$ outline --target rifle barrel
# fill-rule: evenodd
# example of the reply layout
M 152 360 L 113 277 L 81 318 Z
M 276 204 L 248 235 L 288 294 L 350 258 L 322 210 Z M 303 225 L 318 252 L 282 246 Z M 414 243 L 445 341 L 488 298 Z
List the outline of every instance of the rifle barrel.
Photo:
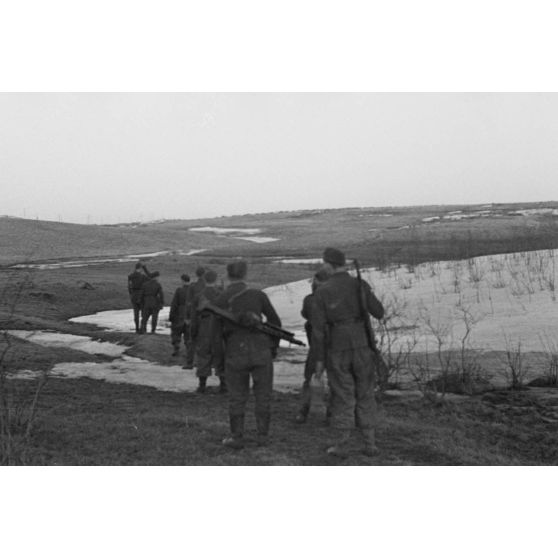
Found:
M 259 331 L 276 338 L 282 339 L 292 344 L 303 346 L 307 346 L 302 342 L 295 338 L 295 334 L 267 322 L 262 322 L 257 325 L 250 326 L 241 323 L 229 312 L 215 305 L 209 303 L 204 305 L 204 309 L 213 313 L 243 328 Z

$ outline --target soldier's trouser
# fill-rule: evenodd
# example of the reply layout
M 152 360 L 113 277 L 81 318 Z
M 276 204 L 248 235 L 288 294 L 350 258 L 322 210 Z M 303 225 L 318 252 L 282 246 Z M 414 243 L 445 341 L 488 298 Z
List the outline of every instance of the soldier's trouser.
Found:
M 367 347 L 344 351 L 330 352 L 327 365 L 328 379 L 332 394 L 331 403 L 331 426 L 342 431 L 350 429 L 355 425 L 363 431 L 374 429 L 376 422 L 376 403 L 374 391 L 375 387 L 375 363 L 372 351 Z
M 142 308 L 141 302 L 137 302 L 131 301 L 133 310 L 134 320 L 136 332 L 140 331 L 140 315 Z
M 196 373 L 198 377 L 209 377 L 213 367 L 217 376 L 224 376 L 224 352 L 221 337 L 206 328 L 201 328 L 196 341 L 196 353 L 197 371 Z
M 184 342 L 186 354 L 185 360 L 188 367 L 193 367 L 194 363 L 195 349 L 194 339 L 193 341 L 191 331 L 191 326 L 189 323 L 184 325 Z
M 151 331 L 155 332 L 157 324 L 159 311 L 160 311 L 158 307 L 144 307 L 142 310 L 142 322 L 141 327 L 142 331 L 146 331 L 147 322 L 151 316 Z
M 226 359 L 225 376 L 228 388 L 229 398 L 229 414 L 231 418 L 244 416 L 246 404 L 248 400 L 250 391 L 250 377 L 252 377 L 254 387 L 255 403 L 255 412 L 258 431 L 263 434 L 267 434 L 270 419 L 273 379 L 273 364 L 271 355 L 258 364 L 253 364 L 247 359 L 244 363 L 242 358 Z
M 199 348 L 196 354 L 197 364 L 197 368 L 196 375 L 199 377 L 210 377 L 212 369 L 215 369 L 215 375 L 220 377 L 224 375 L 224 366 L 222 354 L 221 355 L 200 351 Z
M 311 379 L 315 371 L 316 360 L 313 355 L 310 348 L 305 364 L 304 373 L 304 380 L 302 388 L 301 407 L 300 412 L 305 415 L 308 415 L 311 405 L 311 389 L 310 385 Z
M 175 326 L 171 325 L 171 344 L 178 352 L 182 336 L 184 344 L 186 353 L 186 360 L 187 364 L 192 365 L 193 361 L 192 340 L 190 334 L 190 326 L 185 323 L 179 326 Z

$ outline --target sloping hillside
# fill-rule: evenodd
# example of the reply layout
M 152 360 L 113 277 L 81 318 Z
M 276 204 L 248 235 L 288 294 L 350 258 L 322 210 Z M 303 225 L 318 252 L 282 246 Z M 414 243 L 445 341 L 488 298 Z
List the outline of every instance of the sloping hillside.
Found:
M 380 266 L 395 263 L 417 264 L 429 260 L 460 259 L 487 254 L 558 247 L 558 203 L 553 202 L 518 204 L 495 204 L 468 206 L 438 206 L 379 208 L 352 208 L 282 212 L 190 220 L 172 220 L 150 223 L 123 224 L 107 226 L 70 224 L 9 218 L 0 218 L 0 264 L 75 258 L 141 254 L 172 250 L 205 250 L 204 256 L 213 257 L 243 256 L 248 257 L 318 257 L 326 244 L 335 245 L 364 260 L 367 264 Z
M 186 229 L 163 227 L 159 225 L 150 225 L 134 227 L 122 227 L 74 224 L 1 217 L 0 222 L 0 265 L 25 262 L 70 258 L 101 256 L 112 256 L 168 250 L 186 250 L 216 247 L 243 243 L 237 240 L 215 237 L 190 232 Z

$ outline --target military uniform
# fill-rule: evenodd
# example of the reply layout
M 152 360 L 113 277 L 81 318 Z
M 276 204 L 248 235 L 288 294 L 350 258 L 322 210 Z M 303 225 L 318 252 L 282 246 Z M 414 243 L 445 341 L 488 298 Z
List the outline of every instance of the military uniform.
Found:
M 196 281 L 189 286 L 188 320 L 193 321 L 196 308 L 196 302 L 206 286 L 205 278 L 203 278 L 204 268 L 200 267 L 195 271 L 198 277 Z M 186 360 L 186 364 L 185 368 L 190 369 L 194 367 L 196 351 L 196 341 L 192 336 L 190 330 L 190 341 L 187 349 Z
M 310 410 L 311 404 L 311 392 L 310 383 L 316 367 L 316 356 L 312 341 L 312 321 L 314 298 L 314 293 L 308 295 L 304 298 L 301 313 L 302 317 L 306 320 L 304 326 L 309 347 L 304 369 L 304 379 L 302 389 L 302 402 L 301 407 L 295 420 L 300 423 L 305 422 Z
M 186 284 L 177 288 L 172 299 L 169 314 L 169 320 L 171 324 L 171 342 L 174 349 L 173 356 L 176 356 L 179 352 L 180 343 L 183 336 L 187 359 L 191 349 L 191 341 L 189 317 L 190 311 L 190 285 Z
M 142 307 L 142 289 L 143 285 L 149 278 L 142 272 L 136 269 L 134 272 L 128 275 L 128 290 L 133 310 L 134 320 L 136 333 L 140 333 L 140 314 Z
M 332 392 L 331 409 L 331 424 L 339 434 L 339 444 L 329 449 L 334 451 L 338 446 L 347 442 L 355 422 L 364 439 L 365 447 L 374 448 L 374 430 L 376 422 L 375 379 L 376 358 L 368 343 L 364 319 L 369 320 L 368 312 L 380 320 L 385 312 L 382 305 L 373 293 L 368 283 L 363 281 L 363 299 L 368 314 L 364 317 L 361 310 L 361 292 L 358 280 L 350 276 L 348 272 L 343 270 L 334 273 L 328 281 L 316 291 L 314 298 L 312 328 L 312 341 L 317 361 L 326 362 L 329 384 Z
M 223 336 L 225 343 L 225 372 L 229 395 L 229 412 L 232 440 L 241 446 L 244 429 L 245 409 L 250 390 L 250 377 L 252 377 L 255 397 L 255 410 L 258 438 L 263 441 L 267 438 L 270 423 L 273 376 L 273 355 L 277 345 L 273 339 L 264 333 L 252 330 L 224 321 L 223 326 Z M 245 281 L 239 281 L 231 284 L 216 300 L 216 305 L 230 311 L 241 321 L 254 315 L 259 320 L 263 314 L 270 324 L 281 326 L 281 322 L 267 295 L 260 290 L 247 288 Z
M 141 329 L 145 334 L 147 323 L 150 317 L 152 318 L 151 327 L 151 333 L 155 333 L 158 319 L 158 315 L 164 304 L 164 297 L 162 288 L 155 275 L 143 284 L 142 291 L 142 320 Z
M 213 285 L 208 285 L 194 298 L 192 321 L 192 335 L 195 343 L 196 351 L 196 362 L 197 370 L 196 374 L 200 380 L 200 387 L 205 387 L 205 381 L 211 374 L 212 368 L 215 369 L 215 374 L 220 377 L 222 390 L 225 391 L 225 384 L 223 380 L 224 372 L 224 352 L 223 341 L 220 322 L 215 315 L 206 310 L 198 310 L 199 304 L 205 301 L 214 304 L 222 291 L 217 287 Z

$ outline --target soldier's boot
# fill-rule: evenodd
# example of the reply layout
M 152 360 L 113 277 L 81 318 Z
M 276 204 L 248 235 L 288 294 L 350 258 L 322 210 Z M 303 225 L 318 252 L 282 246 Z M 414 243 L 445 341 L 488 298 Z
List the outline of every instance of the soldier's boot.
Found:
M 158 320 L 157 319 L 153 317 L 152 319 L 151 332 L 153 334 L 155 334 Z
M 238 450 L 244 448 L 244 414 L 240 415 L 229 415 L 231 436 L 227 437 L 222 440 L 222 444 L 226 447 Z
M 222 376 L 219 376 L 220 383 L 219 390 L 220 393 L 224 394 L 228 392 L 228 390 L 225 377 L 221 375 Z
M 199 377 L 199 384 L 197 389 L 196 392 L 202 394 L 206 392 L 206 388 L 207 378 L 205 377 Z
M 186 360 L 184 365 L 183 368 L 184 369 L 190 370 L 194 368 L 194 357 L 193 352 L 191 346 L 186 346 Z
M 134 319 L 135 327 L 135 331 L 136 333 L 140 333 L 141 331 L 139 317 Z
M 349 453 L 349 446 L 351 435 L 351 429 L 339 429 L 339 436 L 336 442 L 331 446 L 327 450 L 327 454 L 335 457 L 344 458 L 348 457 Z
M 271 416 L 270 413 L 257 413 L 256 416 L 256 427 L 257 431 L 256 436 L 256 442 L 258 446 L 263 446 L 269 444 L 269 436 L 270 420 Z
M 371 428 L 372 429 L 361 429 L 360 431 L 362 439 L 363 444 L 361 450 L 362 453 L 367 456 L 372 457 L 378 454 L 378 449 L 375 442 L 375 429 Z
M 180 343 L 173 342 L 172 344 L 173 348 L 173 351 L 171 356 L 177 356 L 179 355 L 179 351 Z
M 309 414 L 310 407 L 307 403 L 300 408 L 300 409 L 295 417 L 295 422 L 298 424 L 302 424 L 306 422 Z

